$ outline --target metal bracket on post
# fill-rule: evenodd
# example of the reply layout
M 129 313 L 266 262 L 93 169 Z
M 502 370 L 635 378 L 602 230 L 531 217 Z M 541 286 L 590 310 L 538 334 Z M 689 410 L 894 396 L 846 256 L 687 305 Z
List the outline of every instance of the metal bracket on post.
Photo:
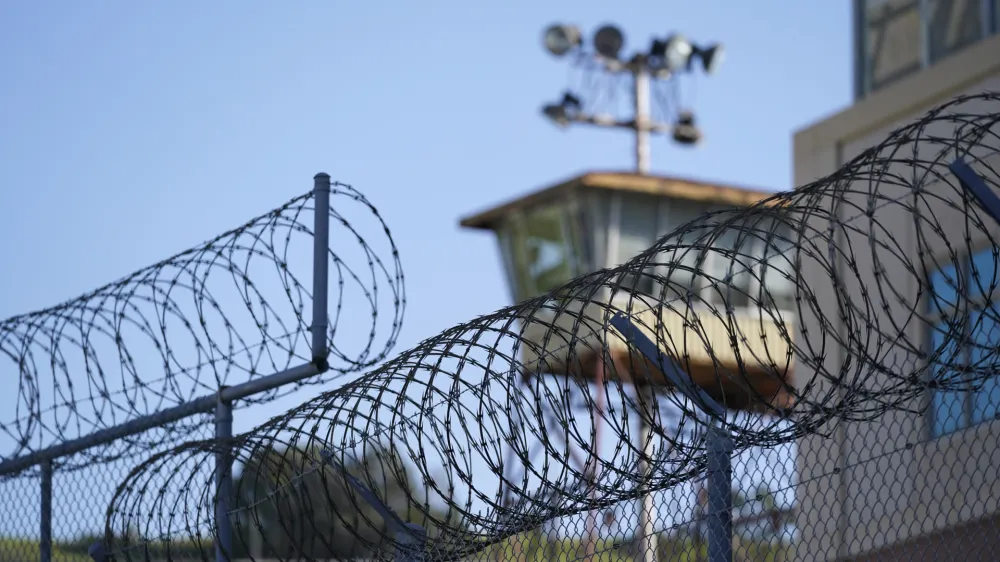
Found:
M 979 204 L 996 222 L 1000 223 L 1000 199 L 987 185 L 980 175 L 960 158 L 950 164 L 949 168 L 958 179 L 963 189 L 972 194 Z
M 732 545 L 732 453 L 734 448 L 731 436 L 722 428 L 711 423 L 706 440 L 707 464 L 707 474 L 709 498 L 708 530 L 709 534 L 709 562 L 731 562 L 733 558 Z M 677 363 L 661 352 L 656 344 L 622 313 L 615 313 L 610 320 L 610 324 L 653 365 L 657 367 L 674 386 L 711 418 L 722 420 L 726 409 L 716 401 L 694 382 Z
M 217 449 L 215 455 L 215 476 L 216 490 L 215 523 L 217 536 L 216 549 L 216 562 L 228 562 L 233 552 L 232 527 L 230 519 L 230 503 L 232 496 L 232 465 L 231 444 L 233 425 L 232 403 L 224 400 L 220 396 L 216 406 L 215 419 L 215 445 Z
M 313 361 L 321 372 L 327 369 L 328 345 L 327 337 L 328 323 L 328 303 L 329 227 L 331 179 L 328 174 L 318 173 L 314 178 L 314 247 L 313 280 L 312 340 L 311 345 Z
M 52 558 L 52 489 L 53 467 L 51 459 L 40 464 L 40 490 L 41 494 L 40 501 L 40 562 L 51 562 Z
M 346 481 L 381 517 L 394 536 L 396 544 L 396 562 L 423 562 L 427 536 L 426 530 L 421 526 L 417 524 L 406 522 L 381 501 L 378 497 L 359 480 L 348 472 L 344 466 L 334 458 L 334 452 L 324 449 L 321 453 L 322 460 L 341 471 Z
M 611 317 L 610 324 L 651 363 L 664 373 L 667 379 L 706 413 L 718 419 L 722 418 L 725 413 L 725 409 L 701 388 L 695 384 L 679 365 L 661 352 L 656 344 L 647 336 L 629 319 L 619 311 Z

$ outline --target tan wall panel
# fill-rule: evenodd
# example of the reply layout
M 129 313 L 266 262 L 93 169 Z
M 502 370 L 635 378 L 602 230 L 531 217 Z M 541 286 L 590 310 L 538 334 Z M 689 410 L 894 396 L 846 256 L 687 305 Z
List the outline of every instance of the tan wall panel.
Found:
M 811 437 L 799 441 L 797 462 L 802 480 L 808 482 L 799 489 L 799 559 L 832 559 L 838 545 L 842 556 L 853 556 L 996 513 L 999 491 L 996 450 L 1000 444 L 1000 427 L 994 422 L 928 442 L 924 417 L 895 410 L 873 423 L 844 424 L 833 438 Z M 958 94 L 1000 89 L 1000 37 L 994 37 L 945 62 L 877 93 L 844 112 L 795 134 L 795 180 L 800 185 L 833 171 L 837 154 L 845 162 L 880 142 L 895 128 L 910 122 L 929 109 Z M 884 249 L 873 251 L 865 245 L 874 226 L 853 207 L 867 202 L 868 184 L 854 186 L 841 209 L 841 220 L 854 217 L 856 229 L 847 235 L 856 251 L 857 268 L 862 278 L 848 282 L 850 298 L 860 300 L 862 287 L 867 287 L 875 308 L 888 307 L 874 319 L 888 338 L 896 332 L 914 342 L 922 341 L 924 326 L 906 315 L 916 305 L 919 283 L 909 268 L 919 262 L 913 210 L 900 203 L 888 203 L 876 211 L 876 222 L 888 231 L 879 237 L 897 242 L 902 259 Z M 929 252 L 944 251 L 946 238 L 964 249 L 966 217 L 953 188 L 942 181 L 924 178 L 929 193 L 940 195 L 942 200 L 919 211 L 933 214 L 942 226 L 943 234 L 927 234 Z M 893 295 L 877 296 L 873 270 L 877 261 L 904 301 Z M 884 358 L 903 370 L 914 367 L 917 360 L 913 353 L 899 347 L 887 351 Z M 908 146 L 901 157 L 933 158 L 943 146 L 926 143 Z M 819 286 L 830 283 L 820 272 L 803 268 L 803 283 Z M 835 371 L 843 360 L 843 353 L 831 353 L 827 358 L 827 369 Z M 879 191 L 891 200 L 905 190 L 883 185 Z M 874 389 L 889 382 L 873 374 L 863 384 Z M 912 174 L 912 167 L 900 162 L 889 170 Z M 937 125 L 936 135 L 951 136 L 950 125 Z M 828 476 L 837 465 L 845 467 L 843 477 Z M 985 235 L 975 234 L 973 245 L 985 242 Z M 1000 237 L 1000 227 L 991 225 L 991 235 Z M 948 159 L 934 169 L 944 173 Z M 923 397 L 906 405 L 919 408 Z M 992 154 L 994 169 L 1000 169 L 1000 161 Z M 804 328 L 816 319 L 803 318 Z M 999 107 L 981 110 L 1000 113 Z M 950 209 L 948 200 L 959 208 Z

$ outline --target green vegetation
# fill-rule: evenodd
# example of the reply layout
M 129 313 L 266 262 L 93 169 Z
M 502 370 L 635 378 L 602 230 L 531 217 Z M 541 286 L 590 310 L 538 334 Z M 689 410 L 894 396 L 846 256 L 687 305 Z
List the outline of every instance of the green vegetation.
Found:
M 142 545 L 142 556 L 148 556 L 152 559 L 184 559 L 201 560 L 203 553 L 212 552 L 213 544 L 210 540 L 199 544 L 192 541 L 177 540 L 169 542 L 169 552 L 165 543 L 151 543 Z M 55 541 L 53 545 L 53 562 L 93 562 L 87 551 L 93 543 L 103 539 L 103 536 L 91 535 L 84 535 L 68 541 Z M 0 538 L 0 562 L 23 562 L 40 559 L 40 550 L 37 538 L 27 539 Z
M 0 562 L 23 562 L 33 560 L 39 560 L 41 555 L 38 540 L 29 539 L 0 538 Z M 86 547 L 82 553 L 67 550 L 62 544 L 53 544 L 53 562 L 94 562 L 86 553 Z
M 474 555 L 467 557 L 466 561 L 501 562 L 571 562 L 586 561 L 587 545 L 583 539 L 549 539 L 537 531 L 530 531 L 509 538 Z M 778 544 L 736 538 L 734 542 L 734 561 L 783 562 L 794 559 L 794 549 L 786 543 Z M 704 543 L 698 544 L 691 538 L 660 536 L 658 562 L 698 562 L 707 560 L 707 549 Z M 632 557 L 638 550 L 637 545 L 616 543 L 606 538 L 598 538 L 594 545 L 592 562 L 643 562 Z M 36 539 L 0 539 L 0 562 L 22 562 L 41 558 Z M 53 562 L 93 562 L 86 554 L 90 545 L 97 540 L 97 536 L 84 536 L 71 541 L 54 543 Z M 197 559 L 213 550 L 212 540 L 199 543 L 188 541 L 172 541 L 169 545 L 169 558 Z M 153 543 L 144 546 L 143 555 L 156 559 L 168 557 L 167 545 Z M 237 556 L 246 556 L 246 552 L 238 552 Z

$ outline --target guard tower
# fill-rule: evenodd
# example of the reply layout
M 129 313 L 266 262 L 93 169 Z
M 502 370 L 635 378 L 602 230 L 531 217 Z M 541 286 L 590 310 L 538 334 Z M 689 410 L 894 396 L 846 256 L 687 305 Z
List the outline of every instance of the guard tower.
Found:
M 494 232 L 513 301 L 519 301 L 545 293 L 580 275 L 621 264 L 650 247 L 661 236 L 709 211 L 749 206 L 773 194 L 769 191 L 669 177 L 617 172 L 589 172 L 460 220 L 463 227 Z M 792 374 L 788 368 L 779 379 L 772 370 L 747 361 L 738 369 L 731 339 L 731 328 L 707 309 L 699 317 L 699 334 L 689 339 L 684 351 L 690 358 L 686 370 L 695 382 L 719 402 L 738 410 L 772 412 L 792 406 L 783 382 L 789 382 Z M 742 357 L 785 357 L 788 343 L 779 325 L 763 321 L 752 303 L 731 302 L 739 332 L 747 337 L 740 343 Z M 565 375 L 594 381 L 596 362 L 580 355 L 590 346 L 581 343 L 576 351 L 551 345 L 556 350 L 533 375 Z M 778 316 L 791 322 L 794 286 L 788 279 L 770 273 L 764 276 Z M 658 325 L 675 337 L 689 327 L 681 315 L 662 308 L 662 317 L 641 322 L 647 326 Z M 708 271 L 729 267 L 731 261 L 718 256 L 721 263 L 713 264 L 711 252 L 700 266 Z M 525 326 L 523 335 L 529 339 L 536 330 L 540 345 L 551 318 L 536 327 Z M 523 365 L 537 365 L 534 345 L 521 346 Z M 715 360 L 729 361 L 733 376 L 719 377 Z M 700 286 L 710 307 L 719 293 L 716 287 Z M 604 308 L 595 306 L 593 314 L 583 313 L 599 326 Z M 664 376 L 642 374 L 654 384 L 668 384 Z M 659 288 L 638 286 L 637 291 L 651 295 L 660 295 Z M 622 294 L 622 303 L 609 303 L 627 312 L 629 294 Z M 629 379 L 629 374 L 616 369 L 607 374 Z M 744 275 L 745 282 L 755 283 L 762 275 Z M 742 293 L 757 294 L 757 287 L 747 286 Z M 622 342 L 607 342 L 622 347 L 611 352 L 627 352 Z M 575 315 L 563 315 L 569 329 Z M 755 396 L 771 397 L 767 402 L 751 399 Z M 670 278 L 684 274 L 676 268 Z M 624 356 L 618 365 L 630 364 Z M 711 276 L 725 278 L 725 271 Z M 569 363 L 569 356 L 581 359 Z M 640 314 L 660 314 L 652 310 Z

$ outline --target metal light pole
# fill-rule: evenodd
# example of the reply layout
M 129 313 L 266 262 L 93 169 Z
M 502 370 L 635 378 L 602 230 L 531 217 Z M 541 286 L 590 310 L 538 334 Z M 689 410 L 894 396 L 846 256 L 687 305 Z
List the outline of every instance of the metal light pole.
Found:
M 635 160 L 636 172 L 644 175 L 649 173 L 651 156 L 650 151 L 650 128 L 651 123 L 650 112 L 650 76 L 647 70 L 641 66 L 635 69 L 633 81 L 633 91 L 635 123 Z

